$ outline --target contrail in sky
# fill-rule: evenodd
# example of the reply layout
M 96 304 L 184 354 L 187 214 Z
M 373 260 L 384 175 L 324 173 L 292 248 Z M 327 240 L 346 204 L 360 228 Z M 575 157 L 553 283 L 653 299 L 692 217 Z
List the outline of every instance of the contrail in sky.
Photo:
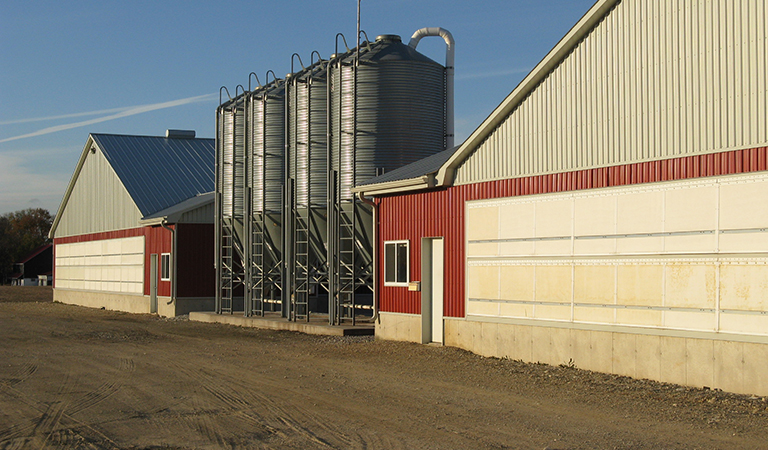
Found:
M 119 107 L 121 108 L 116 108 L 85 112 L 43 117 L 21 119 L 4 121 L 0 121 L 0 125 L 5 125 L 25 123 L 44 121 L 54 120 L 77 117 L 102 114 L 113 113 L 128 110 L 134 107 Z
M 215 98 L 217 94 L 206 94 L 204 95 L 175 100 L 171 101 L 125 108 L 116 108 L 117 113 L 89 120 L 49 127 L 30 133 L 0 140 L 0 143 L 38 136 L 80 127 L 139 114 L 152 111 L 184 105 L 192 103 L 207 101 Z M 79 114 L 85 115 L 84 112 Z

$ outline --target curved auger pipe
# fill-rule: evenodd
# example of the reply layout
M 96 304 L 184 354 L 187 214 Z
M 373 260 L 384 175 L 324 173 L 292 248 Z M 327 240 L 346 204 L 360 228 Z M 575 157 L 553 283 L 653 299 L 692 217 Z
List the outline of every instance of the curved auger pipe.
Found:
M 317 62 L 323 61 L 322 57 L 318 51 L 316 50 L 312 52 L 310 58 L 310 66 L 313 66 L 316 61 L 315 62 L 314 56 L 317 55 Z
M 346 40 L 345 36 L 341 33 L 337 33 L 336 37 L 335 38 L 335 52 L 334 54 L 338 56 L 339 54 L 338 50 L 339 46 L 339 37 L 343 38 L 342 39 L 347 52 L 351 51 L 350 50 L 346 41 Z
M 446 69 L 446 120 L 447 124 L 446 128 L 446 149 L 454 147 L 454 70 L 455 48 L 455 42 L 451 33 L 446 29 L 439 27 L 428 27 L 419 29 L 413 34 L 409 43 L 410 47 L 416 49 L 419 42 L 423 37 L 432 36 L 442 37 L 446 44 L 446 61 L 445 65 Z
M 239 84 L 240 85 L 237 85 L 235 90 L 236 92 L 236 98 L 240 95 L 239 93 L 241 89 L 242 91 L 243 95 L 246 91 L 244 86 Z
M 226 91 L 227 97 L 230 99 L 228 100 L 232 100 L 232 98 L 226 86 L 222 86 L 220 87 L 219 98 L 219 106 L 223 105 L 222 104 L 222 93 Z
M 372 50 L 370 44 L 370 40 L 367 34 L 364 30 L 360 30 L 358 33 L 358 44 L 357 49 L 358 47 L 358 54 L 359 52 L 359 48 L 361 43 L 360 40 L 361 35 L 365 37 L 365 41 L 363 41 L 366 47 L 369 52 Z
M 257 85 L 258 83 L 259 88 L 261 88 L 263 87 L 259 79 L 257 74 L 255 72 L 251 72 L 250 74 L 249 72 L 249 77 L 248 82 L 249 86 L 248 90 L 249 92 L 252 91 L 251 78 L 252 75 L 256 80 Z
M 299 63 L 300 66 L 301 64 L 302 70 L 306 69 L 300 56 L 298 53 L 293 53 L 291 57 L 291 74 L 295 73 L 294 65 L 295 61 L 295 59 L 298 59 Z
M 269 75 L 272 74 L 273 78 L 273 84 L 274 82 L 276 86 L 277 84 L 278 79 L 277 77 L 273 70 L 268 70 L 266 73 L 265 78 L 267 87 L 270 84 L 269 79 Z

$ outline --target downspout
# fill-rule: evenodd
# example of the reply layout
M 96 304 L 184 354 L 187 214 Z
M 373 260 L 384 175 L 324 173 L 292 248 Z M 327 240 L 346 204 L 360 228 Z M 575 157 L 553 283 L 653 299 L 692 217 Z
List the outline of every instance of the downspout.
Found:
M 377 274 L 377 249 L 378 245 L 377 238 L 378 233 L 377 216 L 376 212 L 377 210 L 377 206 L 375 202 L 365 197 L 362 191 L 358 193 L 358 198 L 364 203 L 371 205 L 372 209 L 373 235 L 373 249 L 372 253 L 373 265 L 373 315 L 371 321 L 375 323 L 378 319 L 379 310 L 378 309 L 378 294 L 377 283 L 378 279 Z
M 171 291 L 171 298 L 167 305 L 170 305 L 174 303 L 176 298 L 177 274 L 177 256 L 176 252 L 177 246 L 177 237 L 176 230 L 172 228 L 168 227 L 166 218 L 161 223 L 162 227 L 170 232 L 172 236 L 171 261 L 172 268 Z
M 442 37 L 446 44 L 446 60 L 445 64 L 446 70 L 446 149 L 454 147 L 454 70 L 455 48 L 455 42 L 450 32 L 444 28 L 438 27 L 428 27 L 417 30 L 412 36 L 408 45 L 415 50 L 421 38 L 428 36 L 433 36 Z

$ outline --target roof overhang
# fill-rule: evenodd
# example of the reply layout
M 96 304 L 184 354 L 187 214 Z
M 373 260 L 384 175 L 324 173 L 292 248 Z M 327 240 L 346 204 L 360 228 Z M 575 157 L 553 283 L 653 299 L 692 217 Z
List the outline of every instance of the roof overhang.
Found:
M 360 194 L 367 196 L 374 196 L 427 189 L 435 187 L 435 179 L 434 174 L 428 174 L 423 176 L 402 180 L 358 186 L 352 189 L 352 193 Z
M 208 193 L 201 194 L 181 202 L 175 205 L 142 218 L 138 223 L 142 226 L 159 226 L 165 224 L 174 224 L 179 222 L 184 214 L 207 205 L 213 203 L 215 198 L 213 191 Z

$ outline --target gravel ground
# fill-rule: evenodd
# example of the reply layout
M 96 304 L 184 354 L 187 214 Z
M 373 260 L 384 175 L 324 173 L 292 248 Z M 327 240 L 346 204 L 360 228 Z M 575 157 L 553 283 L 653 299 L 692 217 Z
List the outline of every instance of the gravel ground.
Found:
M 420 449 L 467 448 L 574 449 L 768 449 L 768 399 L 693 388 L 591 372 L 564 365 L 559 367 L 482 357 L 454 348 L 374 340 L 369 337 L 328 337 L 191 322 L 185 316 L 169 319 L 51 303 L 51 288 L 0 287 L 0 449 L 39 448 L 101 449 L 342 448 Z

